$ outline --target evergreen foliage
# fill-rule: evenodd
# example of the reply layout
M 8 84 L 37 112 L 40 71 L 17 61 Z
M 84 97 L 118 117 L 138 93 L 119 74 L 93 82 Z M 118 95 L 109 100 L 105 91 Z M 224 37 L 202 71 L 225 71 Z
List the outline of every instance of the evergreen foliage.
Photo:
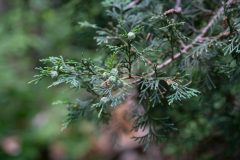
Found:
M 187 101 L 196 101 L 200 102 L 205 93 L 211 92 L 211 88 L 216 88 L 220 85 L 215 83 L 213 78 L 218 76 L 227 75 L 229 82 L 232 80 L 239 80 L 240 40 L 240 3 L 234 0 L 222 1 L 217 10 L 213 13 L 212 17 L 207 18 L 201 14 L 209 11 L 198 1 L 176 3 L 175 7 L 169 10 L 174 4 L 152 0 L 135 1 L 125 0 L 106 0 L 102 3 L 106 8 L 106 12 L 110 20 L 109 24 L 103 27 L 92 24 L 85 21 L 79 23 L 82 28 L 88 27 L 96 30 L 96 34 L 95 39 L 99 47 L 105 49 L 106 55 L 101 62 L 83 58 L 79 61 L 70 60 L 66 60 L 62 57 L 51 57 L 41 60 L 44 66 L 37 68 L 39 73 L 32 82 L 36 83 L 43 78 L 49 77 L 53 79 L 53 83 L 49 87 L 57 86 L 63 83 L 68 84 L 71 88 L 84 89 L 91 95 L 86 99 L 79 99 L 75 102 L 67 102 L 69 111 L 66 124 L 81 117 L 98 117 L 99 119 L 108 120 L 111 116 L 111 111 L 120 104 L 125 101 L 128 96 L 135 94 L 136 100 L 144 110 L 144 113 L 133 114 L 134 122 L 133 129 L 147 131 L 145 136 L 133 138 L 147 147 L 153 143 L 160 142 L 176 130 L 172 117 L 174 110 L 172 106 L 177 106 Z M 193 98 L 198 96 L 199 99 Z M 136 89 L 136 93 L 132 91 Z

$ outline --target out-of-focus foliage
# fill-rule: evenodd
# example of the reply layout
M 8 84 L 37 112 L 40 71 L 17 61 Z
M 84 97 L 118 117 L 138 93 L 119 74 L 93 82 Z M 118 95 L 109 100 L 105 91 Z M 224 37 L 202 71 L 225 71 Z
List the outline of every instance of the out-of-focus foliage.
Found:
M 44 83 L 38 86 L 29 85 L 27 81 L 30 81 L 33 74 L 33 68 L 39 65 L 38 59 L 52 55 L 66 55 L 73 58 L 81 57 L 82 52 L 90 56 L 95 46 L 92 39 L 93 33 L 90 31 L 79 31 L 78 21 L 88 19 L 95 23 L 103 19 L 101 12 L 100 2 L 92 0 L 87 2 L 76 0 L 70 0 L 66 1 L 62 0 L 16 0 L 0 0 L 0 98 L 0 105 L 1 109 L 0 116 L 0 159 L 8 160 L 19 159 L 17 160 L 38 159 L 63 159 L 58 157 L 64 157 L 67 159 L 75 159 L 86 151 L 89 143 L 87 134 L 92 131 L 91 124 L 83 122 L 81 126 L 77 125 L 76 128 L 66 130 L 66 132 L 61 132 L 61 129 L 66 108 L 59 106 L 51 106 L 52 102 L 60 99 L 74 96 L 74 92 L 68 89 L 54 90 L 47 90 Z

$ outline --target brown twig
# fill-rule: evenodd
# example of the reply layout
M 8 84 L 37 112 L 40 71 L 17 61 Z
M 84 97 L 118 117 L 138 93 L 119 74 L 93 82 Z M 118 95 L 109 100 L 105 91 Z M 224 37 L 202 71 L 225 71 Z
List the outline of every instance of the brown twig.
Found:
M 133 0 L 132 2 L 127 5 L 124 9 L 124 10 L 128 10 L 132 8 L 133 8 L 143 0 Z
M 181 0 L 176 0 L 176 2 L 175 7 L 164 12 L 164 15 L 173 14 L 178 14 L 182 12 L 181 4 Z
M 161 69 L 165 67 L 171 63 L 175 60 L 179 58 L 180 56 L 184 54 L 190 49 L 197 43 L 203 39 L 204 39 L 205 34 L 208 32 L 218 19 L 223 13 L 224 11 L 224 7 L 221 7 L 212 18 L 208 23 L 201 31 L 200 33 L 190 44 L 186 45 L 185 46 L 181 51 L 173 55 L 174 56 L 166 60 L 162 63 L 157 65 L 157 69 Z M 228 0 L 227 5 L 228 5 L 234 2 L 234 0 Z M 150 73 L 153 74 L 155 73 Z
M 222 32 L 215 36 L 209 37 L 211 39 L 218 39 L 225 38 L 231 35 L 231 32 L 227 31 L 223 31 L 225 32 Z

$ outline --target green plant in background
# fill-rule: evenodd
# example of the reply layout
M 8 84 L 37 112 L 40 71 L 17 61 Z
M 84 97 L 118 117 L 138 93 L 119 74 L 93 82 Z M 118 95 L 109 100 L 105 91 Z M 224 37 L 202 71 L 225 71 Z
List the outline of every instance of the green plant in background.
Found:
M 97 25 L 86 22 L 79 23 L 82 28 L 89 27 L 95 29 L 97 34 L 95 38 L 99 47 L 105 49 L 106 55 L 102 61 L 102 63 L 88 58 L 83 58 L 79 61 L 70 60 L 66 60 L 62 57 L 51 57 L 42 60 L 44 67 L 37 68 L 39 73 L 32 82 L 37 83 L 42 79 L 46 77 L 51 77 L 54 81 L 49 87 L 56 86 L 63 83 L 69 84 L 70 87 L 78 89 L 82 88 L 89 93 L 88 97 L 81 97 L 75 102 L 67 102 L 69 111 L 67 120 L 67 124 L 72 120 L 82 117 L 97 117 L 100 119 L 108 120 L 113 109 L 126 100 L 128 96 L 135 94 L 136 100 L 143 109 L 145 113 L 133 114 L 135 121 L 133 128 L 136 130 L 147 130 L 147 134 L 141 137 L 134 137 L 137 141 L 144 143 L 146 147 L 156 142 L 160 142 L 163 140 L 176 129 L 173 121 L 177 119 L 173 116 L 176 111 L 171 107 L 184 104 L 189 102 L 189 106 L 184 107 L 191 108 L 190 102 L 204 104 L 209 92 L 216 93 L 208 89 L 215 88 L 228 82 L 225 79 L 217 85 L 215 83 L 217 76 L 229 77 L 229 81 L 239 79 L 239 58 L 240 48 L 239 44 L 240 20 L 240 12 L 239 3 L 233 0 L 229 0 L 217 5 L 219 7 L 207 21 L 200 13 L 205 11 L 203 1 L 193 1 L 188 4 L 177 0 L 174 8 L 167 10 L 172 4 L 166 1 L 161 2 L 150 0 L 137 1 L 117 0 L 107 0 L 102 3 L 107 9 L 107 14 L 111 22 L 105 27 L 100 27 Z M 190 99 L 197 96 L 202 100 Z M 221 23 L 224 19 L 225 25 Z M 199 12 L 193 14 L 190 12 Z M 135 89 L 137 93 L 133 92 Z
M 85 135 L 85 128 L 83 124 L 81 130 L 76 128 L 64 136 L 72 137 L 63 141 L 63 137 L 58 135 L 61 125 L 64 112 L 64 108 L 52 107 L 51 102 L 57 99 L 62 99 L 73 96 L 72 92 L 63 88 L 64 94 L 57 89 L 46 91 L 47 82 L 37 86 L 29 86 L 27 83 L 33 74 L 33 68 L 39 65 L 38 59 L 52 55 L 60 55 L 68 56 L 72 58 L 76 57 L 79 52 L 84 51 L 90 55 L 93 55 L 91 50 L 95 47 L 92 39 L 85 39 L 79 38 L 79 35 L 91 35 L 89 31 L 81 32 L 77 31 L 77 21 L 82 20 L 91 19 L 92 22 L 97 23 L 96 17 L 102 17 L 101 12 L 100 2 L 94 1 L 85 2 L 77 0 L 68 0 L 70 1 L 56 0 L 51 1 L 45 0 L 29 0 L 25 1 L 5 0 L 0 0 L 0 60 L 0 104 L 1 108 L 0 119 L 0 158 L 5 160 L 12 159 L 22 160 L 29 159 L 48 159 L 50 152 L 50 146 L 56 143 L 60 143 L 65 147 L 73 144 L 78 141 L 84 142 L 76 144 L 80 149 L 83 148 L 81 153 L 75 150 L 65 150 L 68 158 L 75 158 L 87 150 L 88 144 L 88 136 Z M 11 152 L 5 150 L 9 143 L 3 141 L 11 139 L 19 147 Z M 81 13 L 77 12 L 81 7 Z M 50 114 L 54 121 L 51 120 Z

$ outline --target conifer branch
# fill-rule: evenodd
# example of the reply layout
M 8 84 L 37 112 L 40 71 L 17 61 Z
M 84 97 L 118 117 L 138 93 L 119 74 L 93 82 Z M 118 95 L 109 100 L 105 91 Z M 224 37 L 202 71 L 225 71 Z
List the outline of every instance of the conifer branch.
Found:
M 223 5 L 216 13 L 208 23 L 201 31 L 199 35 L 189 44 L 184 47 L 181 51 L 175 54 L 170 58 L 166 60 L 162 63 L 157 65 L 157 69 L 161 69 L 167 66 L 173 62 L 173 61 L 177 59 L 183 54 L 187 53 L 188 50 L 192 48 L 195 44 L 202 41 L 205 35 L 211 28 L 222 14 L 223 14 L 224 10 L 224 9 Z M 227 6 L 228 5 L 234 2 L 234 0 L 230 0 L 227 2 Z
M 97 25 L 86 22 L 80 22 L 81 27 L 89 27 L 97 30 L 95 38 L 97 45 L 104 49 L 104 56 L 96 61 L 89 58 L 83 58 L 79 61 L 67 60 L 60 57 L 51 57 L 42 60 L 43 66 L 38 68 L 39 74 L 34 77 L 33 83 L 37 83 L 44 78 L 48 77 L 52 78 L 53 82 L 50 87 L 66 84 L 80 92 L 88 93 L 86 96 L 82 94 L 78 100 L 67 103 L 69 112 L 66 124 L 74 120 L 81 118 L 92 118 L 96 117 L 105 122 L 111 119 L 113 110 L 128 99 L 129 95 L 134 96 L 134 100 L 141 106 L 141 109 L 131 110 L 131 116 L 134 120 L 133 129 L 137 131 L 143 131 L 147 134 L 133 138 L 137 141 L 144 144 L 145 148 L 155 143 L 159 143 L 177 130 L 172 122 L 173 115 L 168 106 L 177 105 L 182 105 L 182 102 L 187 100 L 200 94 L 197 87 L 204 93 L 209 90 L 204 89 L 219 87 L 213 83 L 215 79 L 223 76 L 223 74 L 229 77 L 239 73 L 239 67 L 240 39 L 239 34 L 240 30 L 239 5 L 229 5 L 235 3 L 240 0 L 227 0 L 223 5 L 213 9 L 214 13 L 205 23 L 205 16 L 199 16 L 199 12 L 204 14 L 206 13 L 198 9 L 196 14 L 194 9 L 184 9 L 184 13 L 192 14 L 190 19 L 199 18 L 199 23 L 194 23 L 198 29 L 202 22 L 206 24 L 198 31 L 194 28 L 190 32 L 182 27 L 185 22 L 180 22 L 175 17 L 171 18 L 167 15 L 174 14 L 181 16 L 182 8 L 181 0 L 176 0 L 173 9 L 167 10 L 162 16 L 162 4 L 164 7 L 165 2 L 160 3 L 154 0 L 144 1 L 148 3 L 139 4 L 144 0 L 105 0 L 103 4 L 107 8 L 107 15 L 111 17 L 111 25 L 106 28 L 98 27 Z M 162 72 L 158 70 L 170 64 L 184 54 L 185 55 L 181 70 L 179 70 L 177 65 L 173 65 L 168 69 L 173 69 L 170 73 Z M 236 31 L 232 33 L 228 25 L 217 22 L 224 16 L 228 17 Z M 163 59 L 163 63 L 155 63 L 159 58 L 159 52 L 171 52 L 166 55 L 162 54 L 167 59 Z M 200 72 L 192 75 L 187 74 L 188 68 L 193 70 L 201 68 Z M 210 33 L 210 30 L 216 27 L 222 30 L 218 32 Z M 184 16 L 179 18 L 184 21 L 192 25 Z M 192 3 L 204 8 L 204 4 L 200 5 L 197 1 Z M 193 80 L 196 90 L 189 85 Z M 154 71 L 148 74 L 149 69 Z M 197 82 L 201 82 L 198 87 Z M 220 54 L 228 57 L 220 56 Z

